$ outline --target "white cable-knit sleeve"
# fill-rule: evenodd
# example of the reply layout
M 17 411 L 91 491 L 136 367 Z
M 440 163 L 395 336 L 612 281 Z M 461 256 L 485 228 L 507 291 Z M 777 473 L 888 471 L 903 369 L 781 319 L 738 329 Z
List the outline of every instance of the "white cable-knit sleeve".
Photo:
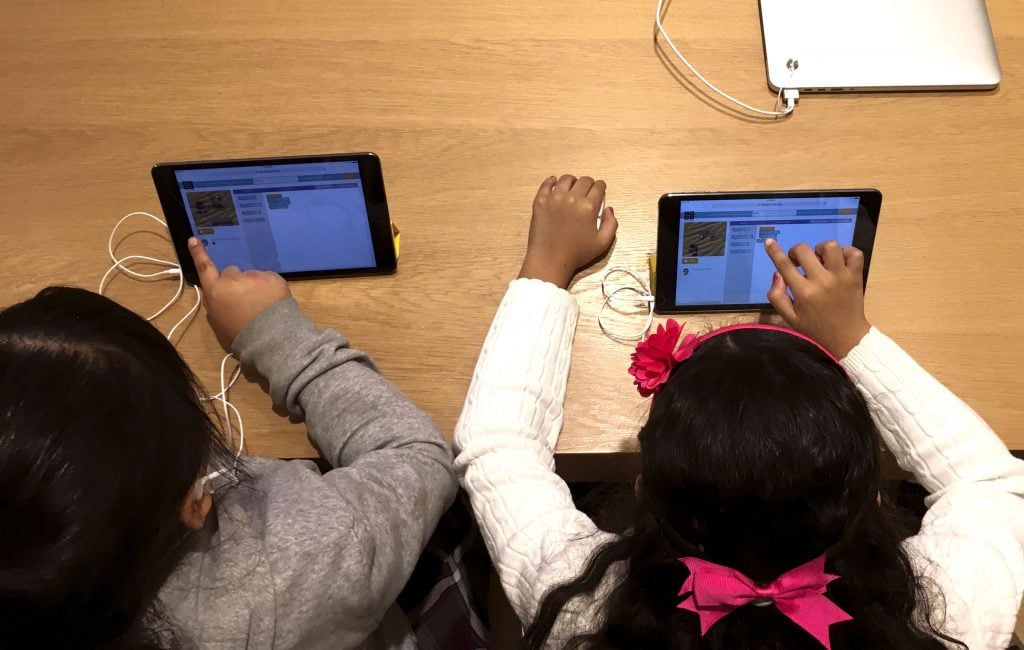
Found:
M 612 538 L 598 530 L 591 520 L 575 508 L 567 484 L 556 474 L 553 453 L 562 423 L 563 407 L 578 309 L 575 299 L 567 292 L 540 280 L 513 280 L 502 301 L 482 349 L 463 410 L 455 429 L 456 466 L 505 592 L 521 621 L 528 625 L 536 613 L 540 600 L 549 589 L 577 577 L 596 547 Z
M 936 603 L 944 629 L 974 649 L 1007 647 L 1012 636 L 1024 586 L 1024 462 L 1014 458 L 989 426 L 971 409 L 922 368 L 895 343 L 874 328 L 843 362 L 867 401 L 883 439 L 903 469 L 912 473 L 931 494 L 925 502 L 930 506 L 919 533 L 904 543 L 919 573 L 931 579 L 946 598 Z

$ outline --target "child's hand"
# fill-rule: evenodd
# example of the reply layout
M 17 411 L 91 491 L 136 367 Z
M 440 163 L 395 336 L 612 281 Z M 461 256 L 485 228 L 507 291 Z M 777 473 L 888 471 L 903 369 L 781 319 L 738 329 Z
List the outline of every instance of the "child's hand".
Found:
M 857 345 L 871 328 L 864 311 L 863 274 L 863 253 L 850 245 L 842 249 L 836 241 L 820 242 L 814 251 L 804 242 L 790 249 L 788 256 L 772 238 L 764 242 L 766 251 L 778 270 L 768 293 L 768 299 L 788 325 L 818 341 L 838 359 L 842 359 Z M 793 299 L 787 292 L 787 286 L 792 291 Z M 804 275 L 796 267 L 803 267 Z
M 220 273 L 199 240 L 194 237 L 189 239 L 188 246 L 199 276 L 208 321 L 223 348 L 229 351 L 235 338 L 255 317 L 278 301 L 291 297 L 287 283 L 278 273 L 252 270 L 243 272 L 236 266 L 229 266 Z
M 597 216 L 605 196 L 606 183 L 585 176 L 579 178 L 566 174 L 559 178 L 550 177 L 542 183 L 534 201 L 527 251 L 519 277 L 540 279 L 565 288 L 578 270 L 588 265 L 607 251 L 614 240 L 617 224 L 612 207 L 608 207 L 604 210 L 600 229 L 597 228 Z

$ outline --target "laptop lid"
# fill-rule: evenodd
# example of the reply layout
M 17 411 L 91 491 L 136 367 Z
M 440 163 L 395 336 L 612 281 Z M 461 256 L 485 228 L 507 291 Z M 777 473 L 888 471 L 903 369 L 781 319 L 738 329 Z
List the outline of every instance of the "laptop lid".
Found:
M 759 0 L 768 80 L 772 89 L 796 88 L 803 92 L 828 92 L 890 90 L 989 89 L 999 85 L 1001 75 L 998 57 L 984 0 Z

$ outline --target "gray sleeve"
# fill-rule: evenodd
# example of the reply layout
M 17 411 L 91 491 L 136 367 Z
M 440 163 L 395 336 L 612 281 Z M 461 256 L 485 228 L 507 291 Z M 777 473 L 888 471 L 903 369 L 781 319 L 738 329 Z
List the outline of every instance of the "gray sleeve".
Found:
M 346 615 L 350 624 L 364 629 L 349 632 L 369 634 L 403 587 L 444 510 L 452 503 L 456 489 L 451 453 L 432 420 L 380 375 L 366 353 L 350 348 L 345 337 L 332 329 L 319 330 L 303 315 L 293 298 L 277 303 L 257 317 L 237 338 L 232 347 L 246 369 L 254 369 L 267 379 L 273 402 L 306 422 L 311 440 L 323 457 L 334 469 L 319 477 L 315 472 L 282 473 L 267 486 L 266 545 L 280 604 L 285 601 L 295 619 L 289 623 L 287 613 L 279 610 L 279 630 L 308 628 L 315 617 Z

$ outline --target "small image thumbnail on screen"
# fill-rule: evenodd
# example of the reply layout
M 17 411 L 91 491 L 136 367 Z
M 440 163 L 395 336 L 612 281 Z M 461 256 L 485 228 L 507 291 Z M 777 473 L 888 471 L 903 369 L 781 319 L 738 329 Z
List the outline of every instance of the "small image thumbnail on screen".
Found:
M 209 227 L 238 225 L 238 218 L 230 190 L 221 190 L 217 191 L 186 192 L 188 202 L 197 228 L 202 227 Z
M 727 222 L 685 222 L 684 227 L 682 257 L 724 256 Z

